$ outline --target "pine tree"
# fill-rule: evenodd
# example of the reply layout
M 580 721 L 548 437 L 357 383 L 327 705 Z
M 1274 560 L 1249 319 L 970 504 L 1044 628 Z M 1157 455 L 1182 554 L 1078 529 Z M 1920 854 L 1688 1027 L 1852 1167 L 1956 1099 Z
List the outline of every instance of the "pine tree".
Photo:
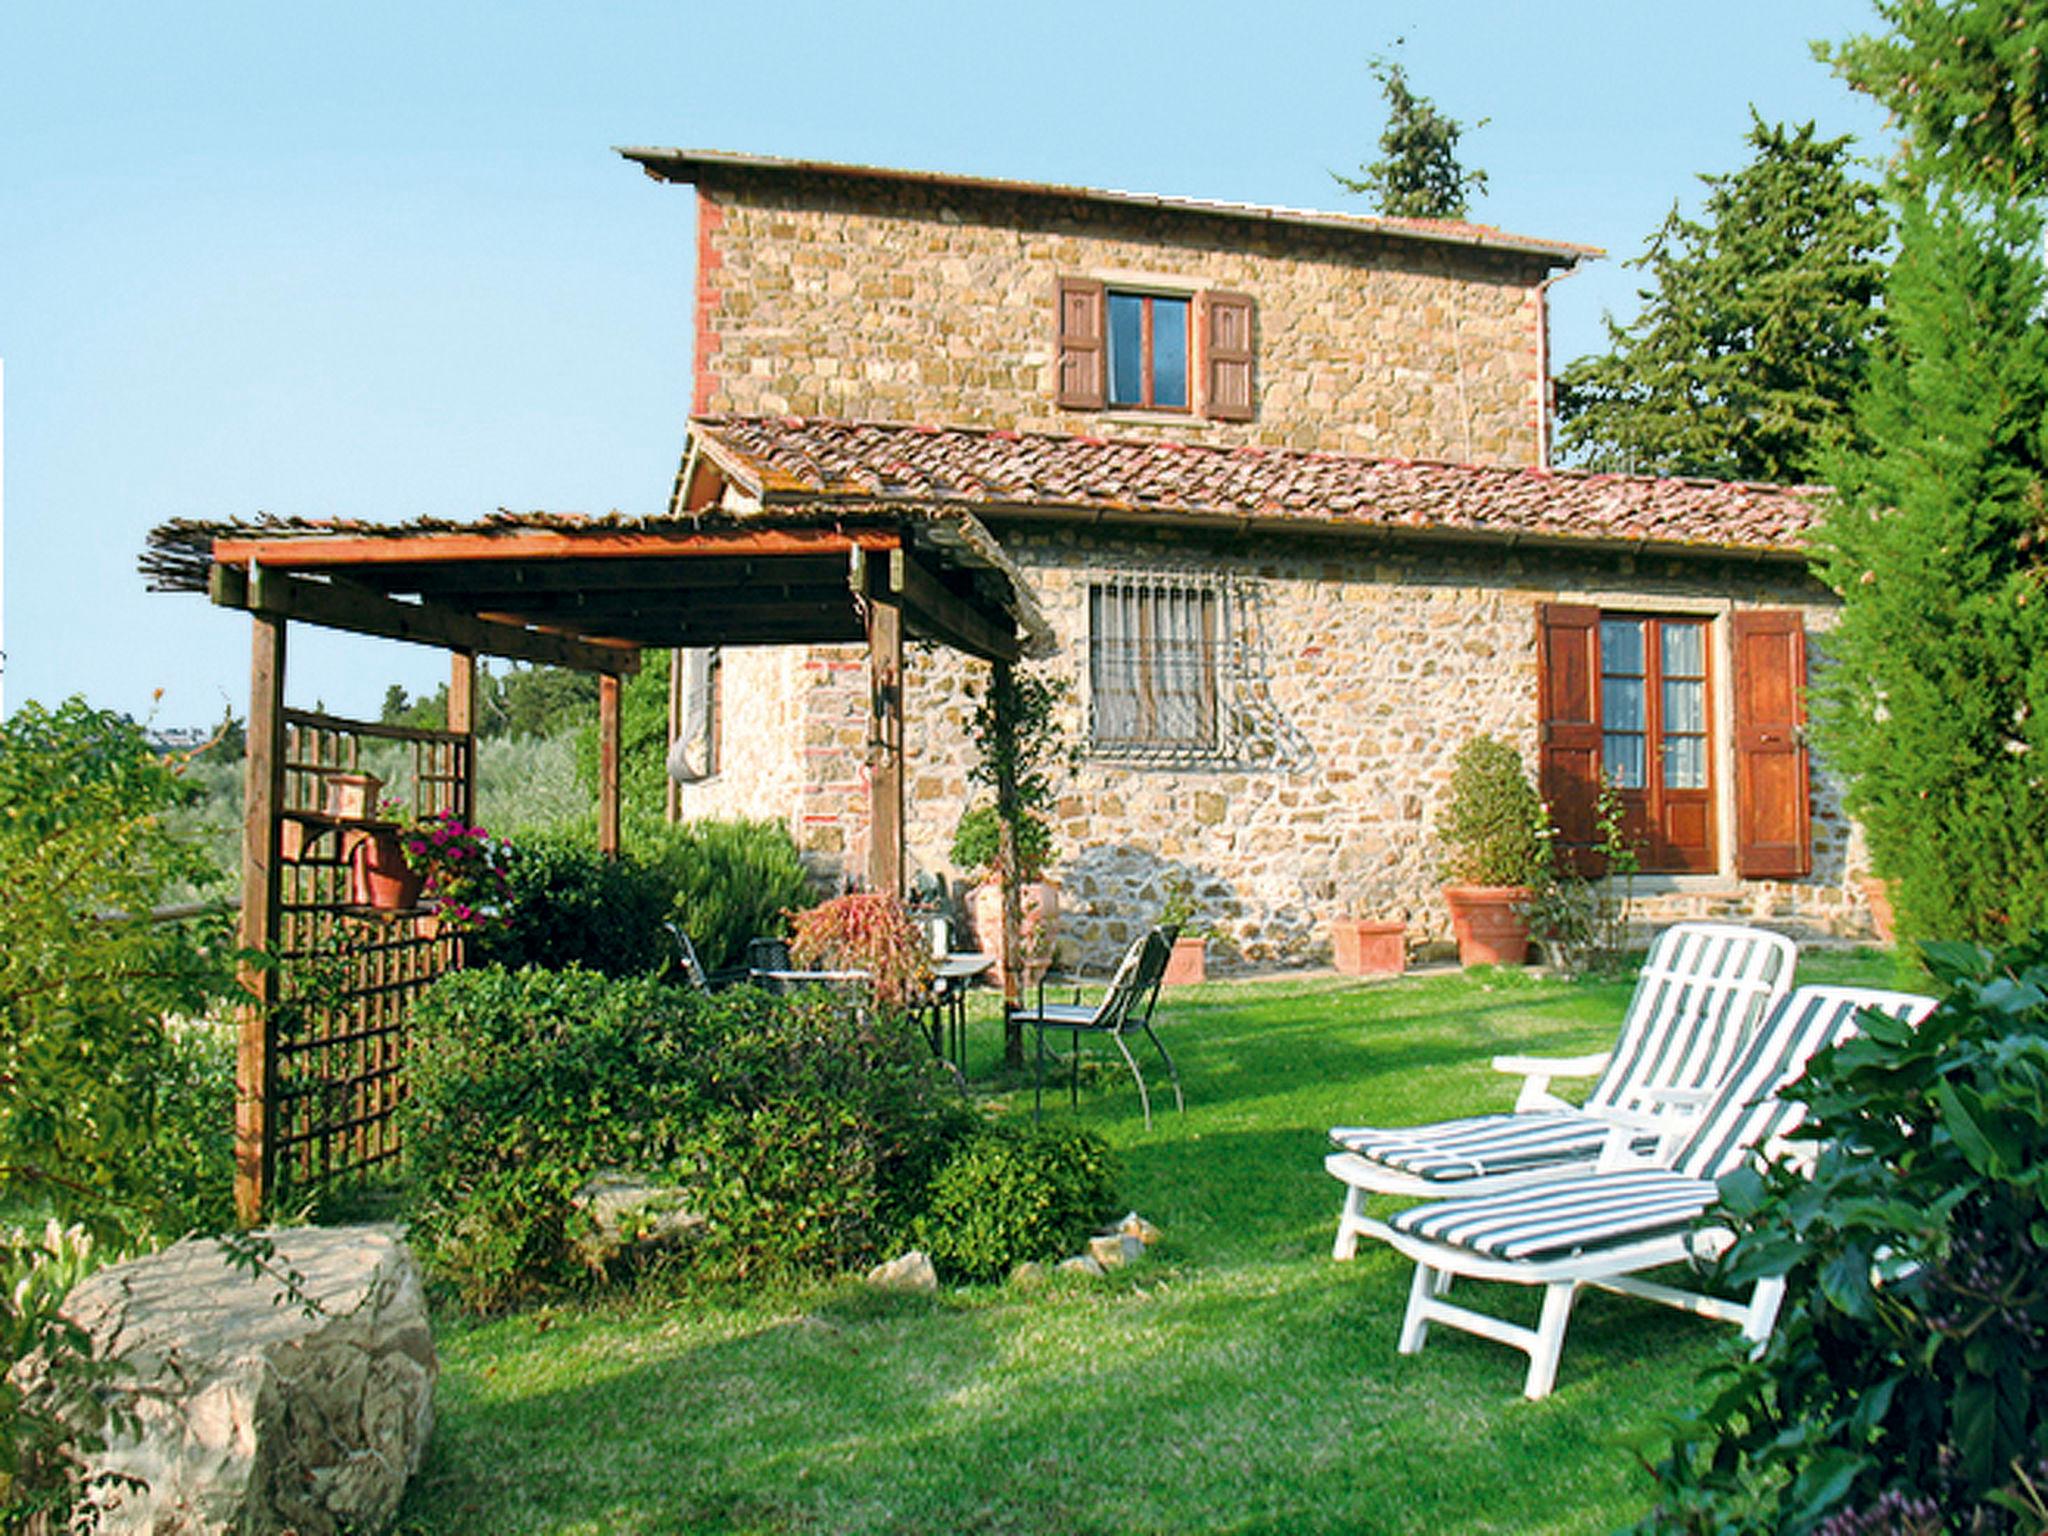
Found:
M 1574 363 L 1558 377 L 1559 442 L 1564 458 L 1600 470 L 1799 482 L 1815 478 L 1822 453 L 1849 438 L 1851 406 L 1877 328 L 1886 223 L 1875 188 L 1852 177 L 1849 138 L 1819 139 L 1813 126 L 1768 125 L 1752 115 L 1753 160 L 1738 172 L 1702 178 L 1710 190 L 1699 222 L 1672 212 L 1634 265 L 1650 274 L 1641 312 L 1627 327 L 1608 319 L 1609 352 Z
M 1464 219 L 1469 211 L 1468 194 L 1484 194 L 1487 179 L 1483 170 L 1464 170 L 1455 152 L 1465 126 L 1441 112 L 1431 100 L 1412 92 L 1401 64 L 1376 59 L 1371 67 L 1388 103 L 1388 122 L 1379 139 L 1382 158 L 1362 167 L 1356 179 L 1332 172 L 1334 179 L 1348 192 L 1373 196 L 1378 211 L 1385 216 L 1436 219 Z

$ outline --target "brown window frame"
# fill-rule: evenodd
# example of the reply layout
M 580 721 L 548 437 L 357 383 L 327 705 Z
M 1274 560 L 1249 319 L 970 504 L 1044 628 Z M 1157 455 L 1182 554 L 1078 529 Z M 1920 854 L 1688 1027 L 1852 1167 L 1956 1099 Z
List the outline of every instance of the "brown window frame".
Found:
M 1716 808 L 1720 733 L 1715 730 L 1716 679 L 1713 657 L 1713 619 L 1709 615 L 1602 608 L 1598 628 L 1598 714 L 1602 737 L 1601 770 L 1606 774 L 1605 737 L 1612 735 L 1639 735 L 1643 744 L 1643 784 L 1618 788 L 1628 831 L 1636 840 L 1644 873 L 1715 873 L 1719 863 Z M 1700 675 L 1666 679 L 1662 639 L 1667 625 L 1682 625 L 1700 631 Z M 1668 679 L 1702 684 L 1702 729 L 1697 732 L 1671 732 L 1665 716 L 1665 684 Z M 1641 625 L 1642 671 L 1638 674 L 1610 673 L 1606 667 L 1604 632 L 1609 622 Z M 1641 681 L 1643 713 L 1638 730 L 1617 731 L 1610 722 L 1606 683 L 1610 677 L 1629 677 Z M 1703 740 L 1703 784 L 1675 787 L 1667 782 L 1668 742 L 1680 736 Z M 1674 830 L 1683 819 L 1691 833 L 1696 819 L 1696 834 L 1679 838 Z
M 1055 403 L 1063 409 L 1094 412 L 1120 411 L 1234 422 L 1250 422 L 1256 417 L 1256 304 L 1248 294 L 1164 283 L 1150 288 L 1143 282 L 1061 276 L 1056 286 L 1057 336 Z M 1115 297 L 1142 301 L 1141 352 L 1142 399 L 1112 401 L 1110 302 Z M 1185 405 L 1165 404 L 1158 401 L 1154 306 L 1162 299 L 1186 304 Z
M 1601 621 L 1658 618 L 1705 623 L 1707 788 L 1700 792 L 1713 819 L 1704 826 L 1705 856 L 1676 869 L 1653 848 L 1644 868 L 1675 873 L 1722 873 L 1725 854 L 1740 879 L 1800 879 L 1813 873 L 1813 783 L 1805 740 L 1806 636 L 1804 615 L 1797 609 L 1736 609 L 1723 614 L 1661 610 L 1654 605 L 1603 608 L 1573 603 L 1541 603 L 1537 610 L 1537 713 L 1540 785 L 1559 833 L 1556 849 L 1565 865 L 1588 877 L 1607 873 L 1598 848 L 1595 807 L 1604 764 L 1605 703 L 1602 694 Z M 1642 795 L 1633 820 L 1646 831 L 1651 807 Z

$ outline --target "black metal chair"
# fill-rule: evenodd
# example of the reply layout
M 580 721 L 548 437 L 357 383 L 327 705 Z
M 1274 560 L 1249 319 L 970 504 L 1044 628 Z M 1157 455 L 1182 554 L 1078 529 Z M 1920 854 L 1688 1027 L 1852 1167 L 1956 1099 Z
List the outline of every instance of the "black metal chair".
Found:
M 1078 1105 L 1080 1038 L 1083 1033 L 1106 1034 L 1118 1048 L 1138 1087 L 1147 1130 L 1152 1124 L 1149 1090 L 1143 1074 L 1125 1039 L 1139 1032 L 1149 1039 L 1167 1066 L 1179 1111 L 1185 1115 L 1185 1103 L 1175 1064 L 1152 1028 L 1152 1016 L 1171 950 L 1171 942 L 1156 928 L 1133 942 L 1124 955 L 1102 1000 L 1092 1005 L 1052 1003 L 1045 1001 L 1042 981 L 1036 1005 L 1016 1012 L 1012 1019 L 1036 1031 L 1037 1048 L 1034 1090 L 1034 1119 L 1041 1113 L 1045 1057 L 1045 1033 L 1050 1029 L 1069 1031 L 1073 1052 L 1070 1103 Z
M 711 985 L 710 978 L 702 964 L 691 937 L 678 923 L 670 922 L 664 924 L 671 938 L 673 950 L 672 962 L 690 987 L 698 991 L 708 991 Z

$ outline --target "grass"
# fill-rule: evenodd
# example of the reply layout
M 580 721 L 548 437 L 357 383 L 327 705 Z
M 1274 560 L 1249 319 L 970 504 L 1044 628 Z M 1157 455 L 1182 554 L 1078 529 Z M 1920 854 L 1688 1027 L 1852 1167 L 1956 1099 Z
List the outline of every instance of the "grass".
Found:
M 1078 1117 L 1110 1138 L 1125 1162 L 1124 1197 L 1166 1233 L 1144 1264 L 1102 1282 L 1071 1278 L 1026 1294 L 999 1286 L 926 1298 L 879 1295 L 852 1281 L 773 1293 L 654 1296 L 598 1308 L 558 1308 L 480 1323 L 441 1320 L 437 1438 L 403 1510 L 401 1530 L 416 1533 L 1040 1533 L 1599 1532 L 1630 1523 L 1648 1505 L 1650 1484 L 1629 1449 L 1700 1394 L 1696 1376 L 1733 1337 L 1726 1328 L 1595 1292 L 1577 1308 L 1555 1396 L 1535 1405 L 1520 1399 L 1521 1355 L 1442 1329 L 1418 1358 L 1394 1354 L 1408 1274 L 1377 1246 L 1342 1266 L 1328 1259 L 1339 1188 L 1320 1171 L 1324 1129 L 1333 1122 L 1418 1120 L 1511 1101 L 1513 1085 L 1484 1064 L 1496 1051 L 1566 1053 L 1608 1043 L 1628 994 L 1622 983 L 1567 984 L 1518 973 L 1474 973 L 1359 985 L 1331 979 L 1216 984 L 1169 994 L 1160 1012 L 1189 1096 L 1185 1120 L 1168 1108 L 1148 1134 L 1122 1066 L 1084 1076 Z M 1889 955 L 1859 951 L 1805 960 L 1800 979 L 1899 984 Z M 994 1067 L 995 1023 L 977 1021 L 977 1068 Z M 1030 1113 L 1029 1084 L 992 1100 L 1004 1112 Z M 1533 1319 L 1533 1297 L 1510 1294 L 1486 1301 Z

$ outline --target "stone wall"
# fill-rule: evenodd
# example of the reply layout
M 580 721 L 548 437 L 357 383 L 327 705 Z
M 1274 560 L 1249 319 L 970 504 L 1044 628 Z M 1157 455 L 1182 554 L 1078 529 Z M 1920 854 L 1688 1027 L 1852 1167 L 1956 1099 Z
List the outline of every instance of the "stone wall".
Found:
M 1548 600 L 1718 616 L 1743 607 L 1800 607 L 1812 634 L 1833 622 L 1829 597 L 1787 568 L 1607 557 L 1584 558 L 1267 537 L 1216 544 L 1203 535 L 1110 538 L 1099 532 L 1006 525 L 1001 537 L 1032 579 L 1065 645 L 1049 667 L 1076 685 L 1069 721 L 1080 733 L 1086 670 L 1087 589 L 1090 573 L 1116 568 L 1227 573 L 1237 600 L 1236 632 L 1247 660 L 1237 687 L 1246 741 L 1231 761 L 1153 767 L 1087 757 L 1062 793 L 1056 819 L 1065 899 L 1065 958 L 1101 966 L 1159 909 L 1169 879 L 1188 877 L 1220 940 L 1218 957 L 1256 964 L 1303 963 L 1327 954 L 1327 921 L 1338 915 L 1404 920 L 1412 943 L 1447 938 L 1434 827 L 1457 748 L 1474 733 L 1498 734 L 1535 762 L 1537 607 Z M 1750 882 L 1727 876 L 1645 877 L 1637 904 L 1644 921 L 1716 915 L 1763 919 L 1811 932 L 1866 933 L 1867 916 L 1852 879 L 1864 862 L 1834 785 L 1821 779 L 1813 807 L 1814 875 L 1800 882 Z M 913 652 L 907 687 L 907 834 L 911 870 L 951 874 L 946 850 L 969 791 L 971 688 L 984 669 L 947 651 Z M 806 746 L 829 740 L 834 752 L 806 759 L 811 778 L 794 831 L 823 863 L 860 846 L 866 810 L 857 764 L 865 684 L 852 661 L 810 688 Z M 1722 669 L 1714 686 L 1718 782 L 1726 805 L 1729 694 Z M 755 814 L 789 814 L 794 801 L 756 800 Z
M 1060 199 L 943 188 L 764 183 L 739 174 L 707 177 L 699 186 L 697 413 L 788 414 L 1348 451 L 1484 463 L 1536 462 L 1543 266 L 1533 258 L 1457 246 Z M 1078 412 L 1055 407 L 1056 281 L 1063 274 L 1244 292 L 1255 300 L 1256 419 L 1246 424 L 1128 411 Z
M 1545 602 L 1593 602 L 1614 608 L 1723 615 L 1737 608 L 1801 608 L 1810 634 L 1834 623 L 1828 595 L 1784 567 L 1604 557 L 1564 557 L 1273 539 L 1216 545 L 1199 538 L 1105 539 L 1091 532 L 1007 526 L 1003 541 L 1031 575 L 1066 644 L 1052 668 L 1076 685 L 1070 723 L 1081 728 L 1089 573 L 1110 567 L 1226 571 L 1240 600 L 1236 628 L 1248 658 L 1237 690 L 1247 729 L 1239 759 L 1196 766 L 1137 766 L 1087 757 L 1067 787 L 1057 814 L 1071 956 L 1099 966 L 1159 907 L 1170 879 L 1191 878 L 1222 949 L 1254 963 L 1298 963 L 1327 953 L 1327 922 L 1337 915 L 1404 920 L 1412 941 L 1448 939 L 1434 830 L 1456 749 L 1483 730 L 1512 741 L 1533 767 L 1536 750 L 1536 609 Z M 1642 880 L 1637 911 L 1653 923 L 1689 915 L 1739 915 L 1821 932 L 1866 933 L 1864 906 L 1850 878 L 1864 862 L 1834 782 L 1817 781 L 1810 879 L 1780 883 L 1717 877 Z M 913 866 L 940 868 L 967 781 L 965 678 L 980 668 L 940 652 L 911 673 L 909 696 L 909 836 Z M 1729 690 L 1719 669 L 1713 686 L 1722 828 L 1729 822 Z

